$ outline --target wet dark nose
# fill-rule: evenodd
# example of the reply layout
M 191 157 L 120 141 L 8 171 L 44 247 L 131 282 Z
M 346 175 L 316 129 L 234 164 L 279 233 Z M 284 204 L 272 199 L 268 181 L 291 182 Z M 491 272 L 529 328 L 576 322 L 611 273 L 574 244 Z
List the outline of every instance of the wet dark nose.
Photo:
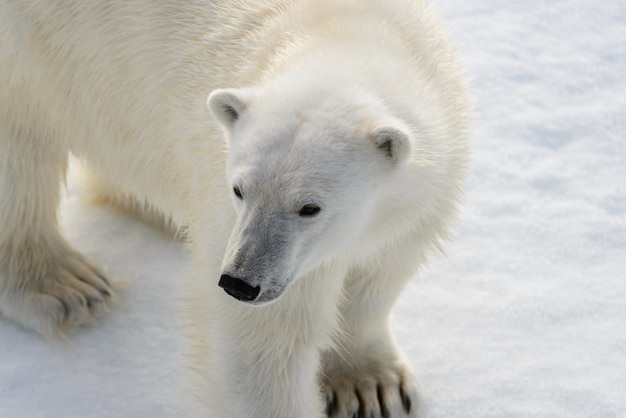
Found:
M 227 274 L 223 274 L 220 279 L 219 286 L 223 288 L 227 294 L 239 300 L 248 302 L 256 299 L 260 292 L 260 286 L 253 287 L 241 279 L 233 277 Z

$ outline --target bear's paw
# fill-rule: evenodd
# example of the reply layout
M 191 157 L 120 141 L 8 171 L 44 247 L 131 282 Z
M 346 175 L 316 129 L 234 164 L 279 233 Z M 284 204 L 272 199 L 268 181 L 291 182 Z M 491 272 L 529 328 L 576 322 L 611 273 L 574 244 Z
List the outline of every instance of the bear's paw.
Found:
M 346 372 L 330 373 L 326 372 L 322 382 L 322 392 L 326 402 L 326 417 L 331 418 L 394 418 L 417 417 L 418 395 L 417 387 L 409 370 L 403 363 L 392 366 L 379 366 Z
M 110 283 L 100 271 L 82 255 L 63 244 L 56 246 L 26 246 L 5 265 L 10 268 L 0 269 L 0 288 L 0 314 L 48 337 L 61 335 L 69 329 L 91 322 L 105 313 L 113 300 L 114 292 Z

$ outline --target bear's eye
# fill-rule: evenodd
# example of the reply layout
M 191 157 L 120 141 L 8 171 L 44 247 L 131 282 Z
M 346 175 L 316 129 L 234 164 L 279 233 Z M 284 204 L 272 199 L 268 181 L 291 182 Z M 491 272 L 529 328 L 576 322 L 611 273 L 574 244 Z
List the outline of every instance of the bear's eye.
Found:
M 298 212 L 299 216 L 304 217 L 311 217 L 315 216 L 321 211 L 320 207 L 314 204 L 305 204 Z
M 236 197 L 242 200 L 243 199 L 241 191 L 239 187 L 238 186 L 234 186 L 233 189 L 233 191 Z

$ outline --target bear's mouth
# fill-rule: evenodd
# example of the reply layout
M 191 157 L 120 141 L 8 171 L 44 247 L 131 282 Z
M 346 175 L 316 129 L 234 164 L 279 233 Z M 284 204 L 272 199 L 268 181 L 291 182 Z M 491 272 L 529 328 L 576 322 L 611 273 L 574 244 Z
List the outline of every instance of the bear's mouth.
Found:
M 270 289 L 266 289 L 253 303 L 258 305 L 265 304 L 275 301 L 284 294 L 285 286 L 281 287 L 275 287 Z

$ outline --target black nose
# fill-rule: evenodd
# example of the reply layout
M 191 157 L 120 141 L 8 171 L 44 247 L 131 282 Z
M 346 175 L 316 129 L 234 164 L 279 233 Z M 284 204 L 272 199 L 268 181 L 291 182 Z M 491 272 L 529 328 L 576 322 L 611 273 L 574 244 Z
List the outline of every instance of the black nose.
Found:
M 220 279 L 219 286 L 223 288 L 227 294 L 241 301 L 252 301 L 257 298 L 260 292 L 260 286 L 253 287 L 241 279 L 233 277 L 227 274 L 223 274 Z

